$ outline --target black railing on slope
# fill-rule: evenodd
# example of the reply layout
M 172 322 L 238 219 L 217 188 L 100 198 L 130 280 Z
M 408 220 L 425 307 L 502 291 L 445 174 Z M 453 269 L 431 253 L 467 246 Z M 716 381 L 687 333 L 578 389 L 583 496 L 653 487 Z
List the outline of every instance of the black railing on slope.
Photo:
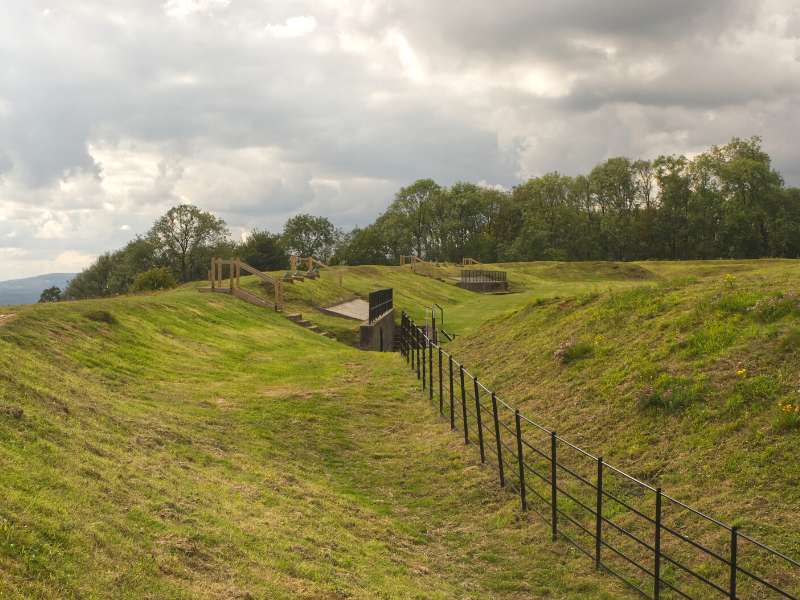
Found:
M 385 289 L 377 290 L 369 293 L 369 323 L 373 323 L 380 317 L 389 311 L 393 308 L 393 288 L 387 288 Z
M 518 493 L 522 510 L 537 512 L 549 525 L 553 540 L 563 539 L 594 561 L 596 568 L 612 574 L 646 598 L 704 600 L 713 598 L 744 599 L 784 598 L 797 600 L 800 590 L 800 563 L 730 526 L 668 495 L 661 490 L 613 466 L 525 416 L 486 387 L 403 313 L 401 321 L 400 350 L 433 402 L 438 396 L 438 410 L 454 430 L 461 429 L 466 444 L 478 446 L 481 462 L 490 462 L 497 471 L 500 485 Z
M 460 278 L 463 283 L 492 283 L 505 282 L 507 278 L 507 274 L 505 271 L 483 270 L 461 270 Z

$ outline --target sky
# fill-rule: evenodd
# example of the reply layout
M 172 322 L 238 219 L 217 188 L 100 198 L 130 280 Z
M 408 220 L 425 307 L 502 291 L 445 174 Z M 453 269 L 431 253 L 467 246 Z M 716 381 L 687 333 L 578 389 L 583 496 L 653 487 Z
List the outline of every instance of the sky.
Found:
M 270 0 L 4 0 L 0 22 L 0 280 L 43 273 L 78 271 L 104 251 L 119 248 L 172 205 L 190 202 L 225 219 L 237 239 L 254 227 L 279 231 L 286 219 L 303 211 L 325 216 L 344 229 L 369 223 L 382 212 L 400 187 L 427 176 L 447 186 L 458 180 L 508 187 L 545 172 L 579 173 L 610 157 L 652 158 L 660 154 L 695 153 L 737 137 L 759 136 L 788 184 L 800 186 L 800 3 L 796 0 L 601 0 Z

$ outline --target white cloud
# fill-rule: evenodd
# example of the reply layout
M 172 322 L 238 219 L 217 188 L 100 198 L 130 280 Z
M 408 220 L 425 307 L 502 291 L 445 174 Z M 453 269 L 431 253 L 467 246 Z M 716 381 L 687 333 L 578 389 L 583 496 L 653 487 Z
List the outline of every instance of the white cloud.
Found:
M 283 24 L 270 24 L 266 26 L 267 32 L 277 38 L 292 38 L 303 37 L 315 31 L 317 27 L 317 22 L 315 17 L 311 16 L 296 16 L 288 18 Z
M 12 68 L 0 70 L 0 238 L 24 253 L 15 255 L 13 268 L 22 274 L 49 271 L 65 256 L 89 257 L 120 247 L 170 206 L 185 201 L 220 213 L 237 236 L 255 226 L 278 230 L 288 217 L 299 212 L 318 212 L 344 227 L 367 224 L 388 204 L 397 188 L 419 177 L 432 177 L 444 185 L 463 179 L 508 188 L 524 177 L 556 169 L 566 173 L 583 172 L 610 155 L 653 156 L 659 153 L 695 152 L 735 136 L 759 134 L 789 184 L 800 184 L 800 150 L 795 139 L 800 123 L 800 14 L 794 0 L 718 0 L 657 3 L 626 0 L 554 2 L 455 0 L 296 0 L 290 4 L 248 0 L 169 0 L 156 3 L 84 0 L 78 3 L 8 2 L 0 24 L 0 53 Z
M 232 0 L 167 0 L 163 5 L 164 12 L 168 17 L 177 18 L 184 18 L 195 14 L 212 12 L 216 10 L 228 8 Z

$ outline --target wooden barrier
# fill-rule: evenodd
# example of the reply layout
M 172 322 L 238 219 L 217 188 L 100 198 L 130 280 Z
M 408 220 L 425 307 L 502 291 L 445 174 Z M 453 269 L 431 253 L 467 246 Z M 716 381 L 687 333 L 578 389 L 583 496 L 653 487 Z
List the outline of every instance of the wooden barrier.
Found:
M 462 265 L 465 266 L 478 264 L 482 264 L 476 259 L 467 257 L 463 257 L 462 260 Z
M 282 310 L 284 303 L 282 282 L 269 276 L 237 258 L 230 260 L 214 257 L 211 261 L 211 270 L 209 271 L 211 291 L 226 291 L 239 297 L 250 296 L 256 297 L 248 292 L 237 293 L 237 290 L 241 290 L 240 281 L 242 270 L 257 277 L 263 282 L 270 284 L 273 288 L 274 296 L 273 306 L 276 311 Z M 224 267 L 228 267 L 229 290 L 223 290 Z

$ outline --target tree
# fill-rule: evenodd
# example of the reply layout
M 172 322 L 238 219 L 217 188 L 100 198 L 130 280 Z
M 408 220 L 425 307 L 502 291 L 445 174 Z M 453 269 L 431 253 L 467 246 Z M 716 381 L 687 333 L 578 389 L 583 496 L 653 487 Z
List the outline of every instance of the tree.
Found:
M 177 284 L 169 268 L 165 267 L 158 267 L 139 273 L 131 285 L 130 290 L 132 292 L 154 291 L 175 288 Z
M 400 189 L 397 193 L 388 211 L 395 213 L 405 228 L 410 234 L 412 247 L 418 256 L 423 257 L 427 256 L 431 243 L 431 226 L 430 215 L 434 197 L 441 193 L 441 187 L 430 179 L 421 179 L 408 186 Z
M 60 288 L 56 286 L 53 286 L 42 291 L 39 301 L 41 303 L 59 302 L 62 298 L 62 292 Z
M 326 263 L 334 253 L 341 234 L 334 226 L 329 219 L 308 214 L 300 214 L 291 218 L 286 222 L 281 238 L 283 245 L 290 253 L 304 256 L 313 256 Z
M 288 256 L 279 235 L 271 233 L 265 230 L 253 229 L 245 241 L 236 247 L 236 251 L 241 259 L 260 271 L 276 270 L 286 268 L 288 263 Z
M 208 212 L 203 211 L 193 205 L 183 204 L 172 208 L 155 222 L 148 235 L 148 240 L 152 243 L 156 255 L 160 262 L 178 274 L 181 281 L 189 281 L 194 277 L 203 276 L 207 270 L 208 250 L 214 246 L 226 244 L 229 233 L 225 222 Z

